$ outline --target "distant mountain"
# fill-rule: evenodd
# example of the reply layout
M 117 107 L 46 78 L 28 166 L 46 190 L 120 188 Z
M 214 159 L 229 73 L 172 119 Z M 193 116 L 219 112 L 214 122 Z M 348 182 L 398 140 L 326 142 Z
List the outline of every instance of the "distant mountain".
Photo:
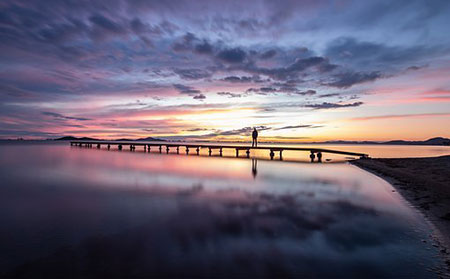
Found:
M 60 138 L 54 139 L 60 141 L 67 140 L 65 141 L 74 140 L 91 140 L 95 141 L 96 140 L 101 140 L 99 139 L 87 137 L 80 137 L 80 138 L 72 136 L 65 136 Z M 164 141 L 166 140 L 150 137 L 145 137 L 147 138 L 133 139 L 128 139 L 124 138 L 120 139 L 115 139 L 115 141 Z
M 136 141 L 167 141 L 165 140 L 151 137 L 148 137 L 144 138 L 136 139 Z
M 423 141 L 412 141 L 396 140 L 385 142 L 382 144 L 402 145 L 450 145 L 450 139 L 441 137 L 436 137 Z
M 440 145 L 449 146 L 450 144 L 450 139 L 441 137 L 437 137 L 422 141 L 413 141 L 397 140 L 393 140 L 384 142 L 368 141 L 345 141 L 341 140 L 333 141 L 328 141 L 322 143 L 331 144 L 370 144 L 391 145 Z
M 59 138 L 53 140 L 98 140 L 98 139 L 87 137 L 83 137 L 79 138 L 71 136 L 66 136 Z

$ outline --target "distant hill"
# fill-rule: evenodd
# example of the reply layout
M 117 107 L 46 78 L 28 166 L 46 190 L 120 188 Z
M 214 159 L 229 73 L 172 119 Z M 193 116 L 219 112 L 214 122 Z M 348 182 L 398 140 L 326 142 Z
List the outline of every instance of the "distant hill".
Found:
M 67 140 L 65 141 L 74 140 L 91 140 L 95 141 L 96 140 L 101 140 L 99 139 L 87 137 L 80 137 L 80 138 L 72 136 L 66 136 L 59 138 L 53 140 L 56 140 L 60 141 Z M 147 138 L 133 139 L 128 139 L 124 138 L 120 139 L 115 139 L 115 141 L 164 141 L 166 140 L 150 137 L 145 137 Z
M 382 144 L 402 145 L 450 145 L 450 139 L 441 137 L 436 137 L 423 141 L 412 141 L 396 140 L 385 142 Z
M 167 141 L 165 140 L 151 137 L 148 137 L 144 138 L 136 139 L 136 141 Z
M 391 145 L 439 145 L 450 146 L 450 139 L 441 137 L 436 137 L 423 141 L 413 141 L 397 140 L 393 140 L 384 142 L 368 141 L 345 141 L 341 140 L 335 141 L 327 141 L 323 143 L 332 144 L 370 144 Z
M 66 136 L 59 138 L 53 140 L 98 140 L 98 139 L 87 137 L 83 137 L 79 138 L 71 136 Z
M 362 144 L 385 145 L 427 145 L 446 146 L 450 146 L 450 139 L 442 137 L 431 138 L 423 141 L 416 141 L 394 140 L 384 142 L 372 141 L 351 141 L 339 140 L 320 142 L 308 142 L 311 144 Z M 134 139 L 128 139 L 124 138 L 120 139 L 116 139 L 116 141 L 165 141 L 167 140 L 150 137 Z M 100 140 L 93 138 L 87 137 L 83 137 L 79 138 L 72 136 L 65 136 L 54 140 L 67 140 L 65 141 L 72 140 Z

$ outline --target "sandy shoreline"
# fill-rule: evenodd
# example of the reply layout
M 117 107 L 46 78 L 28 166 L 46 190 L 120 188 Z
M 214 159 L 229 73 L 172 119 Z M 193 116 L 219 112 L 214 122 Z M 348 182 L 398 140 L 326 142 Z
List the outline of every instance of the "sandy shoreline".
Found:
M 438 231 L 436 239 L 440 246 L 441 253 L 445 256 L 447 265 L 450 266 L 450 156 L 440 156 L 442 157 L 420 158 L 382 159 L 362 159 L 351 161 L 351 163 L 375 174 L 390 182 L 395 188 L 435 226 Z

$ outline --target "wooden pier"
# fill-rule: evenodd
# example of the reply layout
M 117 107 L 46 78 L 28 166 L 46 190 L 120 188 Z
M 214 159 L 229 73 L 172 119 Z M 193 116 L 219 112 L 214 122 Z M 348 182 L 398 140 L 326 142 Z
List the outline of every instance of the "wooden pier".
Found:
M 161 153 L 164 151 L 169 154 L 170 150 L 175 150 L 178 155 L 180 152 L 180 147 L 183 147 L 187 156 L 191 151 L 199 155 L 200 153 L 200 149 L 208 149 L 209 156 L 212 156 L 213 150 L 219 151 L 218 155 L 222 157 L 223 149 L 234 149 L 236 153 L 236 157 L 239 157 L 240 151 L 243 151 L 247 158 L 250 158 L 250 150 L 265 150 L 269 151 L 269 155 L 272 161 L 275 156 L 276 151 L 279 155 L 279 159 L 282 160 L 282 155 L 283 151 L 305 151 L 310 152 L 313 157 L 316 154 L 328 153 L 344 155 L 355 156 L 362 158 L 369 158 L 369 154 L 319 148 L 307 148 L 283 146 L 265 146 L 255 147 L 239 145 L 227 145 L 186 143 L 166 142 L 155 142 L 119 141 L 75 140 L 70 142 L 70 146 L 80 146 L 101 148 L 102 145 L 107 147 L 108 150 L 117 145 L 117 150 L 122 150 L 126 145 L 130 151 L 134 151 L 137 146 L 142 147 L 144 151 L 149 151 L 154 148 Z

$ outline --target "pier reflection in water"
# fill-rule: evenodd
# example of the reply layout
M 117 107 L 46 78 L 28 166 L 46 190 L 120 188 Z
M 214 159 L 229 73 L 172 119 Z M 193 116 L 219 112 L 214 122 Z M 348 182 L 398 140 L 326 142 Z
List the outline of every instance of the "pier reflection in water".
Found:
M 312 164 L 271 161 L 134 152 L 114 152 L 105 150 L 74 148 L 64 145 L 36 145 L 0 146 L 0 221 L 2 225 L 0 229 L 0 275 L 30 278 L 39 273 L 44 277 L 64 276 L 84 277 L 88 276 L 109 277 L 149 276 L 198 277 L 276 277 L 285 276 L 328 277 L 400 277 L 429 278 L 435 268 L 442 263 L 434 256 L 439 252 L 430 243 L 429 234 L 431 229 L 385 181 L 348 164 Z

